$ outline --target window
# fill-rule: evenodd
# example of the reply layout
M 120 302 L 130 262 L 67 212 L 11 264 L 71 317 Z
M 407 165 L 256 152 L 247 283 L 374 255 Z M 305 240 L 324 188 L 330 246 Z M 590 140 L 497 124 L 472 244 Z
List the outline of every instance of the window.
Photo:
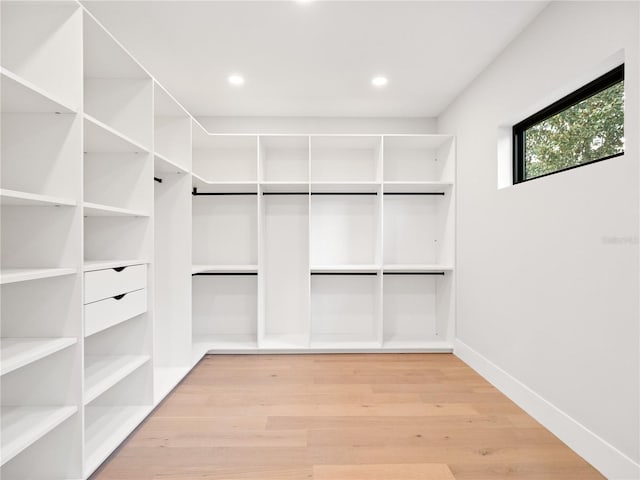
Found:
M 624 66 L 623 64 L 537 113 L 524 120 L 513 127 L 514 169 L 514 184 L 617 156 L 624 154 Z

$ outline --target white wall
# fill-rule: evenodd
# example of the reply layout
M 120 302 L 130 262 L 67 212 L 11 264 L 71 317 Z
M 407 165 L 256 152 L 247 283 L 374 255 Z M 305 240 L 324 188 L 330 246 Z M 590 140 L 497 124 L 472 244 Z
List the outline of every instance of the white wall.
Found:
M 344 133 L 351 134 L 359 133 L 370 134 L 416 133 L 436 133 L 436 122 L 434 118 L 385 118 L 363 118 L 307 117 L 198 117 L 198 121 L 211 133 L 303 133 L 326 134 Z
M 639 310 L 639 193 L 638 144 L 639 66 L 639 2 L 552 2 L 438 119 L 438 131 L 458 135 L 457 354 L 507 393 L 609 478 L 640 479 Z M 622 48 L 626 64 L 625 156 L 498 190 L 497 147 L 500 128 L 523 118 L 603 72 Z

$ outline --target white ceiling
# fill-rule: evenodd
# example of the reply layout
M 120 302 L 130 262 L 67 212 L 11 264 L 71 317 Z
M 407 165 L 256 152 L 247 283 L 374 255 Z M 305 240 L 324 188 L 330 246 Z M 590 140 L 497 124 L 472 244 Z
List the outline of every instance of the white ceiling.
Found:
M 547 2 L 502 1 L 497 2 L 375 1 L 320 1 L 303 3 L 290 1 L 89 1 L 84 4 L 164 86 L 195 116 L 279 116 L 426 117 L 437 116 L 543 8 Z M 369 84 L 373 74 L 384 74 L 390 79 L 387 87 L 378 90 Z M 232 88 L 226 76 L 237 71 L 246 77 L 246 85 Z

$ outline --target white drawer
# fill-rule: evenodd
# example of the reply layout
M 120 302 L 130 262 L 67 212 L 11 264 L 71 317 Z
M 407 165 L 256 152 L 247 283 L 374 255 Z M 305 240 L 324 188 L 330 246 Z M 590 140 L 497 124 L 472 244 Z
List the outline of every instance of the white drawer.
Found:
M 135 265 L 114 269 L 110 269 L 87 272 L 84 275 L 84 303 L 86 304 L 125 293 L 141 289 L 146 288 L 147 276 L 147 270 L 146 265 Z
M 132 292 L 95 302 L 85 305 L 85 336 L 88 336 L 139 315 L 147 311 L 147 293 L 146 288 Z

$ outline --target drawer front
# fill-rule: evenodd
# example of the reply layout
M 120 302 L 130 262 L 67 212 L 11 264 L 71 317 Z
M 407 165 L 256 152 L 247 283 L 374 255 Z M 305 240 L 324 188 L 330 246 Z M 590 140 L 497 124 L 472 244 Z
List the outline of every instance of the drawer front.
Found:
M 99 270 L 85 273 L 84 278 L 84 302 L 85 304 L 112 297 L 125 293 L 141 289 L 146 288 L 147 276 L 147 270 L 146 265 L 135 265 L 117 269 L 113 269 Z
M 109 298 L 89 304 L 84 306 L 85 312 L 85 336 L 88 336 L 139 315 L 147 311 L 147 293 L 146 289 L 142 289 L 119 296 L 115 298 Z

